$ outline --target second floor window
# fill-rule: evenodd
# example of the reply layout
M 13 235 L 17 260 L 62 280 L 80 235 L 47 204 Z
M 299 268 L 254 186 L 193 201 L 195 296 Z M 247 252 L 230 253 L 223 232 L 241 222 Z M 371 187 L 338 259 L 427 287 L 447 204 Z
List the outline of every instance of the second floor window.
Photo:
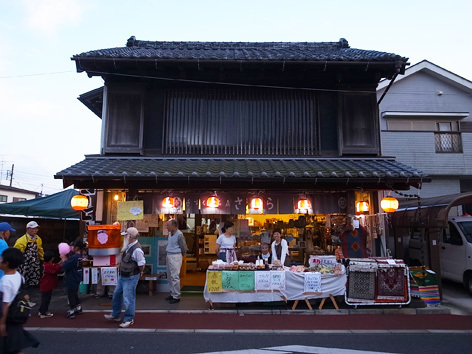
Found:
M 435 133 L 435 151 L 438 153 L 458 153 L 462 152 L 462 147 L 461 134 L 458 128 L 458 122 L 436 122 L 437 130 Z

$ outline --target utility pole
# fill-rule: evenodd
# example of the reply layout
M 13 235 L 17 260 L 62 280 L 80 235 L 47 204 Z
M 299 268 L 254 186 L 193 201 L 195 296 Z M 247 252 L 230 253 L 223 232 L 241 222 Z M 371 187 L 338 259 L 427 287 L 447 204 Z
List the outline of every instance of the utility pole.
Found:
M 14 164 L 12 164 L 12 168 L 10 176 L 10 188 L 12 185 L 13 174 L 14 168 Z

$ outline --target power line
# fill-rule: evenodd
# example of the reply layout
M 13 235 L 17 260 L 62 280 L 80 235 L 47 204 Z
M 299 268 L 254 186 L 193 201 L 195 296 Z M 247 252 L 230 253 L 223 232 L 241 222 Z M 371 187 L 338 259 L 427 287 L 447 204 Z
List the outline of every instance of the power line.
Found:
M 54 75 L 68 73 L 75 73 L 75 71 L 63 71 L 59 72 L 53 72 L 45 73 L 27 74 L 22 75 L 4 76 L 0 77 L 0 79 L 19 78 L 26 77 L 43 76 L 50 75 Z

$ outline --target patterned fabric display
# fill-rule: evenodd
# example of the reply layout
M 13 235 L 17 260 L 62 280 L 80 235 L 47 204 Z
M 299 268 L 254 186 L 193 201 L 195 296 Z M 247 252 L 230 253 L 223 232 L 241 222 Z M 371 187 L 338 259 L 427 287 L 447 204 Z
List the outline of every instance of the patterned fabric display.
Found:
M 23 264 L 19 266 L 19 271 L 25 279 L 25 286 L 35 286 L 39 285 L 40 280 L 41 276 L 41 267 L 40 262 L 38 256 L 38 248 L 36 242 L 28 242 L 26 247 L 24 251 L 24 260 Z
M 348 295 L 350 299 L 374 300 L 375 296 L 375 272 L 352 272 L 352 270 L 349 274 L 349 286 Z
M 362 226 L 357 229 L 353 230 L 346 230 L 342 235 L 342 251 L 345 258 L 363 258 L 367 257 L 366 248 L 366 231 Z
M 379 268 L 377 274 L 377 291 L 378 295 L 377 298 L 383 300 L 403 300 L 405 296 L 405 274 L 404 276 L 405 270 L 403 267 L 389 267 L 387 268 Z

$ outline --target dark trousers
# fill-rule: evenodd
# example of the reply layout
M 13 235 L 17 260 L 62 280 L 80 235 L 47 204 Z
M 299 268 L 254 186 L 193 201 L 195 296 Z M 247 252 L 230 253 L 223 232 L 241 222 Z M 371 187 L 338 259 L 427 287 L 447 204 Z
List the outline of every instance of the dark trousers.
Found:
M 52 295 L 52 290 L 48 291 L 42 291 L 41 294 L 41 304 L 39 309 L 39 313 L 42 314 L 46 314 L 48 311 Z
M 74 288 L 67 288 L 67 295 L 69 303 L 69 306 L 71 310 L 76 308 L 79 304 L 80 306 L 80 301 L 78 295 L 78 287 Z

